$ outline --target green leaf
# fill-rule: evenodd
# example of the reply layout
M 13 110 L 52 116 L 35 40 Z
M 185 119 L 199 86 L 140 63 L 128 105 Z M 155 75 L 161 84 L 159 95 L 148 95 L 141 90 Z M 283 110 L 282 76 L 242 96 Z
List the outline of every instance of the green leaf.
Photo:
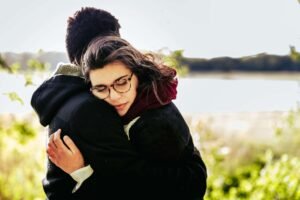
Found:
M 24 75 L 25 81 L 25 86 L 35 85 L 34 84 L 32 78 L 32 76 L 27 74 L 28 75 Z
M 29 59 L 27 62 L 27 67 L 28 65 L 29 69 L 39 71 L 44 71 L 49 67 L 47 63 L 41 62 L 39 60 L 33 59 Z
M 13 74 L 14 72 L 14 74 L 18 72 L 21 67 L 22 66 L 18 63 L 15 63 L 11 65 L 10 68 L 12 72 Z
M 24 105 L 24 102 L 16 92 L 10 92 L 8 93 L 4 93 L 4 95 L 8 96 L 8 98 L 12 101 L 16 101 L 23 105 Z

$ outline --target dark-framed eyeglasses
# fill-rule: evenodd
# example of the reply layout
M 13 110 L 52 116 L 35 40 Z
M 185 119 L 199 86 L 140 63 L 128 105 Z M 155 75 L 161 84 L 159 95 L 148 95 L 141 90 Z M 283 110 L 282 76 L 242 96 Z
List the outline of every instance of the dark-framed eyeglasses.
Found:
M 105 99 L 109 97 L 110 95 L 110 88 L 112 88 L 118 93 L 124 93 L 128 92 L 131 88 L 131 80 L 133 75 L 133 71 L 130 75 L 124 76 L 114 81 L 110 86 L 102 85 L 97 85 L 90 88 L 90 91 L 97 97 L 101 99 Z

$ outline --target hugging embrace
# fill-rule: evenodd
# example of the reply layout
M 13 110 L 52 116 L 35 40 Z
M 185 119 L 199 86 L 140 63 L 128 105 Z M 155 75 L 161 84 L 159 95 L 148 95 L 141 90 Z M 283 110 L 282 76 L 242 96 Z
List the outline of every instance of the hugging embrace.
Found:
M 43 180 L 43 187 L 48 199 L 171 199 L 194 200 L 203 198 L 206 188 L 207 171 L 199 151 L 194 145 L 189 129 L 181 114 L 172 101 L 176 98 L 178 81 L 174 69 L 161 63 L 153 55 L 140 52 L 128 42 L 120 37 L 119 30 L 120 26 L 117 19 L 105 10 L 87 7 L 80 10 L 68 19 L 68 25 L 66 39 L 67 51 L 71 64 L 59 64 L 54 75 L 41 84 L 32 96 L 31 103 L 39 117 L 42 126 L 49 126 L 49 140 L 47 145 L 48 165 L 46 176 Z

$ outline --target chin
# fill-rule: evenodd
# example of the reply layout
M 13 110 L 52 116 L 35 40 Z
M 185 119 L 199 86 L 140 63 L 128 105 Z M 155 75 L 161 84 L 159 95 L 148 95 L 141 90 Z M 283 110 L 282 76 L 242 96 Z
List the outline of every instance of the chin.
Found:
M 120 110 L 117 110 L 118 115 L 121 117 L 125 116 L 127 113 L 130 107 L 127 105 L 124 109 Z
M 126 113 L 118 113 L 120 117 L 123 117 L 125 114 Z
M 122 111 L 117 113 L 120 115 L 118 116 L 122 117 L 128 112 L 126 111 Z

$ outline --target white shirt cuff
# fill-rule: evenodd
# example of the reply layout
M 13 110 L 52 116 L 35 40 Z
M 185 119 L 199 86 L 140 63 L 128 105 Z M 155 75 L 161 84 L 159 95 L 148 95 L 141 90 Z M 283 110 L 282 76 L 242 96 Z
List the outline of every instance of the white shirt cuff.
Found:
M 70 175 L 77 183 L 73 190 L 72 189 L 72 193 L 74 193 L 79 189 L 83 182 L 87 179 L 93 174 L 93 170 L 91 166 L 90 165 L 86 165 L 88 166 L 79 169 L 71 173 Z

